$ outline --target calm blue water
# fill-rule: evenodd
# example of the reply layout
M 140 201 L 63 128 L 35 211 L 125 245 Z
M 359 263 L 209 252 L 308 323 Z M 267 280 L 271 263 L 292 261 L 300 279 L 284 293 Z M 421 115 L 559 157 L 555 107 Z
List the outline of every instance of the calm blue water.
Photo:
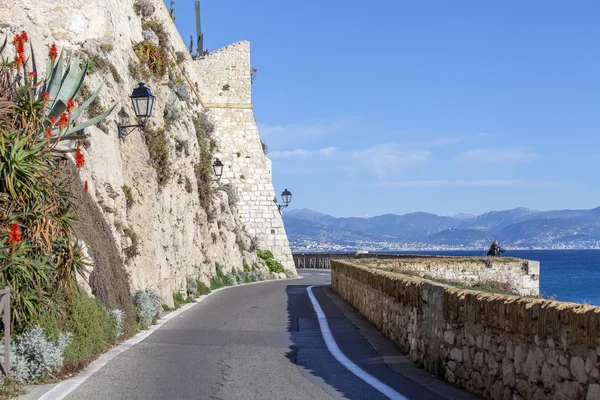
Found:
M 545 298 L 555 295 L 557 300 L 570 302 L 585 303 L 600 306 L 600 250 L 550 250 L 546 251 L 530 250 L 508 250 L 503 255 L 507 257 L 516 257 L 539 261 L 541 266 L 540 289 Z M 478 256 L 485 255 L 483 251 L 454 251 L 440 252 L 431 251 L 427 252 L 394 252 L 398 253 L 444 255 L 455 255 Z

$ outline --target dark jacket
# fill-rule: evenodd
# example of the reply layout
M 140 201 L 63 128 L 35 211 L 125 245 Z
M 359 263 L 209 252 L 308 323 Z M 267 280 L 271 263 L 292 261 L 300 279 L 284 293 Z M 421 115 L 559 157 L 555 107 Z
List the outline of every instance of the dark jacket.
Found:
M 505 252 L 505 249 L 501 248 L 499 245 L 493 244 L 492 244 L 487 254 L 487 256 L 500 256 L 501 251 L 502 252 Z

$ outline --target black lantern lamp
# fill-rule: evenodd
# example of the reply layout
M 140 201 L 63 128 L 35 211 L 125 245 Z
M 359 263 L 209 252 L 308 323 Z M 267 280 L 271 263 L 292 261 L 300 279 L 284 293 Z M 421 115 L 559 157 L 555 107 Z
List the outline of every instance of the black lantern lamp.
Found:
M 220 180 L 221 177 L 223 172 L 223 168 L 224 166 L 222 162 L 217 158 L 214 162 L 212 166 L 216 177 L 217 182 L 219 180 Z
M 284 208 L 286 208 L 288 207 L 290 202 L 291 202 L 292 194 L 288 189 L 286 189 L 281 193 L 281 197 L 282 199 L 284 204 L 283 205 L 279 205 L 278 203 L 278 208 L 280 211 Z M 277 203 L 277 199 L 275 197 L 274 202 Z
M 117 122 L 118 128 L 119 138 L 123 139 L 126 136 L 134 129 L 139 127 L 144 128 L 147 121 L 151 116 L 155 98 L 152 94 L 150 88 L 146 87 L 144 83 L 140 82 L 138 87 L 134 89 L 132 95 L 130 96 L 135 114 L 140 124 L 132 125 L 122 125 Z M 128 128 L 130 132 L 127 132 Z

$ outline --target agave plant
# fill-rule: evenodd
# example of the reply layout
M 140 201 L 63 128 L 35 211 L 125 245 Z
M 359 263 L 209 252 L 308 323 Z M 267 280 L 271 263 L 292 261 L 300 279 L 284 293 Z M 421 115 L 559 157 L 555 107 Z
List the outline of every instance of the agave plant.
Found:
M 102 120 L 113 110 L 114 106 L 101 115 L 77 125 L 73 123 L 96 97 L 99 89 L 76 109 L 72 100 L 80 90 L 87 71 L 87 63 L 80 69 L 78 57 L 71 57 L 63 63 L 63 55 L 58 56 L 55 46 L 51 47 L 46 77 L 39 80 L 33 51 L 26 61 L 24 44 L 30 41 L 24 31 L 13 40 L 17 50 L 14 62 L 1 58 L 0 67 L 0 287 L 11 286 L 11 325 L 17 332 L 36 322 L 37 318 L 52 309 L 58 293 L 65 293 L 75 287 L 75 274 L 84 272 L 87 264 L 81 247 L 73 236 L 73 207 L 68 174 L 63 173 L 64 163 L 59 162 L 65 156 L 54 147 L 59 140 L 76 140 L 82 137 L 76 133 Z M 75 161 L 78 167 L 83 167 L 85 160 L 77 145 Z M 54 129 L 50 121 L 59 118 L 60 128 Z M 5 48 L 7 40 L 0 44 L 0 52 Z
M 56 60 L 56 47 L 53 45 L 49 54 L 46 70 L 45 80 L 40 81 L 33 46 L 30 46 L 30 55 L 31 71 L 28 71 L 28 62 L 22 62 L 24 84 L 17 92 L 17 105 L 25 108 L 24 112 L 35 121 L 35 125 L 43 126 L 42 130 L 37 132 L 40 136 L 44 136 L 44 130 L 50 127 L 55 138 L 61 140 L 70 140 L 81 139 L 81 135 L 73 135 L 86 128 L 97 124 L 104 120 L 116 107 L 116 103 L 103 113 L 79 124 L 75 125 L 74 121 L 80 116 L 97 97 L 101 89 L 102 85 L 87 99 L 77 108 L 68 112 L 68 128 L 63 130 L 53 126 L 49 122 L 52 117 L 56 120 L 66 111 L 69 100 L 75 98 L 79 92 L 87 74 L 89 62 L 81 63 L 80 56 L 69 56 L 65 63 L 63 50 Z M 6 37 L 0 48 L 0 54 L 4 49 L 7 41 Z
M 67 108 L 67 104 L 69 100 L 75 98 L 81 88 L 87 73 L 88 65 L 87 60 L 83 65 L 82 70 L 79 56 L 69 57 L 65 65 L 63 63 L 63 53 L 62 51 L 56 63 L 48 62 L 48 66 L 46 76 L 46 80 L 41 88 L 37 93 L 38 101 L 43 101 L 43 96 L 46 92 L 50 98 L 46 103 L 45 114 L 48 118 L 53 117 L 58 118 Z M 102 87 L 102 84 L 94 93 L 69 115 L 69 128 L 61 135 L 61 140 L 65 140 L 74 139 L 73 134 L 86 128 L 97 124 L 102 121 L 113 111 L 117 104 L 115 104 L 102 114 L 79 124 L 74 125 L 74 121 L 97 97 Z M 32 52 L 31 60 L 35 72 L 35 59 Z M 54 129 L 52 134 L 57 135 L 60 130 Z M 33 79 L 37 79 L 37 74 L 35 74 Z M 63 71 L 63 66 L 67 68 Z

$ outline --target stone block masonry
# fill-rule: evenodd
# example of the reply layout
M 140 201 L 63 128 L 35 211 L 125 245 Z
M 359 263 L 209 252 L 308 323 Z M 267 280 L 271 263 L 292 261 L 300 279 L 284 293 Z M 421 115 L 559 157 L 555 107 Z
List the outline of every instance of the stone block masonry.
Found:
M 238 195 L 237 211 L 249 234 L 256 237 L 260 248 L 272 251 L 276 259 L 282 263 L 286 269 L 295 270 L 287 236 L 279 210 L 274 200 L 276 196 L 272 183 L 272 175 L 271 162 L 264 153 L 257 126 L 251 106 L 250 53 L 250 42 L 242 41 L 218 50 L 196 61 L 199 83 L 199 91 L 216 129 L 217 151 L 215 155 L 225 164 L 221 184 L 231 184 L 236 188 Z
M 410 276 L 359 265 L 349 261 L 332 261 L 332 287 L 340 296 L 354 307 L 402 350 L 432 373 L 472 392 L 494 400 L 523 399 L 600 399 L 600 307 L 464 290 Z
M 450 282 L 456 282 L 470 286 L 480 285 L 487 286 L 491 284 L 497 287 L 501 287 L 505 292 L 513 293 L 525 296 L 539 296 L 539 286 L 540 262 L 507 257 L 461 257 L 397 255 L 377 255 L 378 260 L 362 260 L 358 264 L 391 269 L 393 272 L 415 274 L 421 277 L 436 280 L 442 280 Z

